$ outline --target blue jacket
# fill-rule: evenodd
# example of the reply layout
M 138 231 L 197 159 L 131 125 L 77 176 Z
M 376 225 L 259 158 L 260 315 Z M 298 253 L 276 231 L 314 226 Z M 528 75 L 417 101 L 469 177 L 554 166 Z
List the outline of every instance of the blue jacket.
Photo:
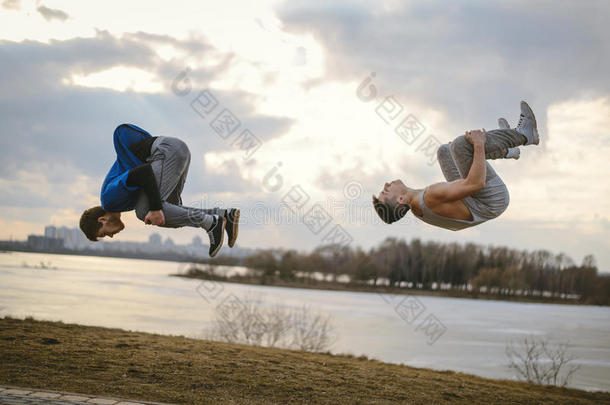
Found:
M 114 146 L 117 156 L 116 160 L 107 175 L 102 185 L 100 198 L 102 208 L 108 212 L 119 212 L 134 210 L 137 201 L 139 188 L 136 186 L 127 186 L 127 177 L 130 170 L 143 164 L 129 149 L 133 145 L 151 136 L 148 132 L 132 124 L 121 124 L 114 130 Z

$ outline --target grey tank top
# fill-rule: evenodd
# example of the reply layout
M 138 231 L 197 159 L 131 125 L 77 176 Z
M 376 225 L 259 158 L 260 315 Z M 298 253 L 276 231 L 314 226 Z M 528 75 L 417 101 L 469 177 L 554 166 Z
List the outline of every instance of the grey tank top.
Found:
M 428 188 L 426 187 L 419 197 L 420 204 L 423 214 L 421 217 L 413 213 L 415 217 L 428 224 L 455 231 L 474 226 L 486 221 L 488 220 L 477 215 L 476 210 L 471 209 L 469 202 L 470 197 L 463 198 L 463 201 L 469 209 L 473 216 L 473 220 L 464 220 L 451 218 L 439 215 L 431 211 L 424 202 L 424 195 Z

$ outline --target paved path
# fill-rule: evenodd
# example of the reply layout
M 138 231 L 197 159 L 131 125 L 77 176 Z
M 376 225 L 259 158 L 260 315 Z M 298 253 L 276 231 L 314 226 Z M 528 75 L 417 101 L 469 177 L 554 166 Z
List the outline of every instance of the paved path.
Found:
M 0 385 L 0 404 L 7 405 L 71 405 L 79 404 L 84 405 L 98 404 L 101 405 L 169 405 L 153 402 L 147 402 L 105 397 L 100 397 L 89 395 L 64 392 L 25 388 L 6 386 Z

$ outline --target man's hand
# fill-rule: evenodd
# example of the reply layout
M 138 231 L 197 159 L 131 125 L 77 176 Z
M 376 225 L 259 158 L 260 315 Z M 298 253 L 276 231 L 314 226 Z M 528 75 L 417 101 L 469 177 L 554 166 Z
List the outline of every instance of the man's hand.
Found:
M 156 210 L 154 211 L 149 211 L 146 216 L 144 220 L 145 224 L 150 224 L 154 225 L 161 226 L 165 224 L 165 218 L 162 210 Z
M 467 140 L 473 145 L 473 146 L 477 144 L 481 145 L 485 145 L 486 139 L 486 133 L 485 129 L 481 129 L 483 130 L 476 130 L 466 131 L 465 135 Z

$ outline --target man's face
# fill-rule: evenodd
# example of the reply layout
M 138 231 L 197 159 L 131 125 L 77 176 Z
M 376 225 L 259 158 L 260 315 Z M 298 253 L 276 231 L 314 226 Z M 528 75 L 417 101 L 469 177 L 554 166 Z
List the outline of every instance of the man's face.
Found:
M 120 214 L 108 213 L 98 219 L 103 225 L 98 231 L 98 237 L 103 237 L 108 236 L 112 238 L 114 235 L 124 229 L 125 226 L 120 219 Z
M 378 197 L 379 200 L 385 203 L 392 202 L 396 202 L 398 198 L 403 192 L 407 190 L 406 186 L 404 184 L 401 180 L 398 179 L 385 183 L 383 188 Z

